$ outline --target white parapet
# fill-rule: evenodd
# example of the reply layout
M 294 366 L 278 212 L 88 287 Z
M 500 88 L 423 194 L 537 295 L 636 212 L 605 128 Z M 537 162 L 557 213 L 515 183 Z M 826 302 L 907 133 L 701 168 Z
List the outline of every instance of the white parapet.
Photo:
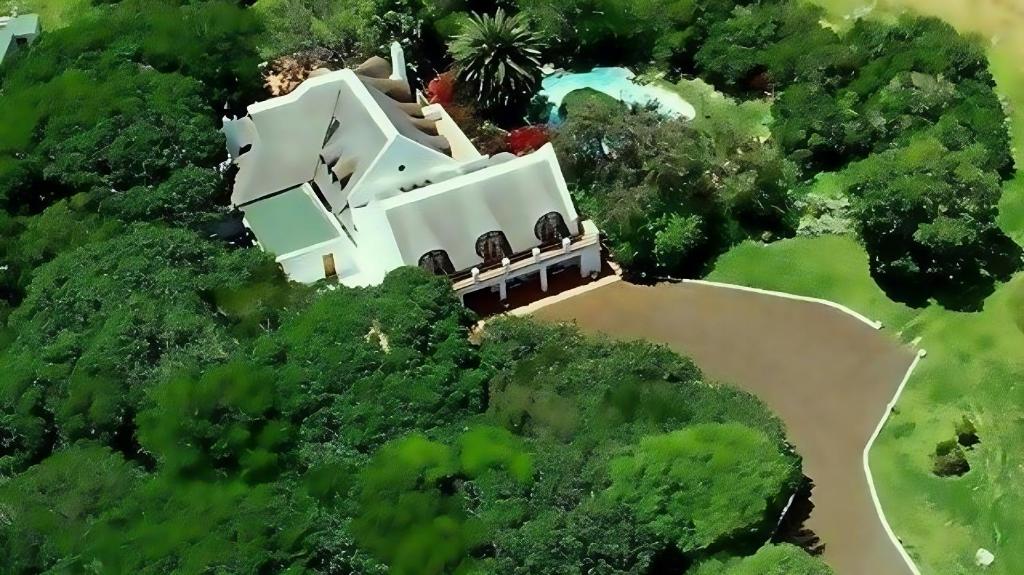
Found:
M 395 80 L 408 81 L 406 67 L 405 55 L 400 43 L 396 41 L 391 44 L 390 49 L 392 65 L 392 73 L 390 77 L 391 80 Z

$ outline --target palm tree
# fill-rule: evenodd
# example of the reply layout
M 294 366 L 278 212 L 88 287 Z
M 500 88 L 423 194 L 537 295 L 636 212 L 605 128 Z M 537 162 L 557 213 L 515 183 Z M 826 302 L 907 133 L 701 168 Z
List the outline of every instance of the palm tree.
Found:
M 455 37 L 448 47 L 454 59 L 461 80 L 475 89 L 477 99 L 485 109 L 496 110 L 525 103 L 532 97 L 541 75 L 540 49 L 542 45 L 541 37 L 529 29 L 527 20 L 520 14 L 508 15 L 500 7 L 494 16 L 473 14 L 465 24 L 461 34 Z

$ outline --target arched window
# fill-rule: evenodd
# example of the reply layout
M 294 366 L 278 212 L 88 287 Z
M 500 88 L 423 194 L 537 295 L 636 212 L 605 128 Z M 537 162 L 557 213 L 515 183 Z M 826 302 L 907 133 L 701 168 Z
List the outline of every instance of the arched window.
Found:
M 504 233 L 500 231 L 491 231 L 483 234 L 476 240 L 476 252 L 483 260 L 485 264 L 495 263 L 506 257 L 511 257 L 512 253 L 512 249 Z
M 566 237 L 570 237 L 569 230 L 561 214 L 557 212 L 549 212 L 538 219 L 535 225 L 535 236 L 543 243 L 552 243 L 557 242 Z
M 420 267 L 435 275 L 449 275 L 455 273 L 454 266 L 449 256 L 445 250 L 432 250 L 422 255 L 418 263 Z

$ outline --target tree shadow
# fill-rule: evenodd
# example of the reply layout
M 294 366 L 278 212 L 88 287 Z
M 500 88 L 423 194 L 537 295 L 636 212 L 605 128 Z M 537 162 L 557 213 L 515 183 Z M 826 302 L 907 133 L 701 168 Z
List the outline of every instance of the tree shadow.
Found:
M 986 299 L 993 294 L 999 284 L 1009 280 L 1021 267 L 1024 250 L 1010 238 L 1001 232 L 986 241 L 988 250 L 972 270 L 957 270 L 943 275 L 883 273 L 872 265 L 871 276 L 890 299 L 917 308 L 926 307 L 931 299 L 946 309 L 961 312 L 975 312 L 982 311 Z
M 811 497 L 814 486 L 814 481 L 805 476 L 786 514 L 782 519 L 772 539 L 772 543 L 788 543 L 800 547 L 812 555 L 819 556 L 824 552 L 826 545 L 814 531 L 806 527 L 806 523 L 815 507 Z
M 679 550 L 675 545 L 670 545 L 655 554 L 651 560 L 650 566 L 646 572 L 649 575 L 675 575 L 681 573 L 685 573 L 693 564 L 693 560 L 682 553 Z

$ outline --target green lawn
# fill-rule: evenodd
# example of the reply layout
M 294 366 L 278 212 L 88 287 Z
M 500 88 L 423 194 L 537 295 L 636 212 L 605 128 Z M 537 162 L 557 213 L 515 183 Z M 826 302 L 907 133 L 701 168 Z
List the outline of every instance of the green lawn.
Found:
M 740 102 L 726 96 L 701 79 L 684 79 L 675 84 L 663 81 L 657 83 L 662 86 L 677 93 L 694 107 L 696 115 L 693 121 L 693 126 L 713 134 L 727 131 L 731 137 L 728 141 L 741 141 L 756 138 L 768 138 L 771 134 L 769 125 L 771 120 L 771 103 L 766 100 L 751 100 Z
M 40 15 L 41 26 L 44 30 L 55 30 L 65 26 L 93 8 L 89 0 L 15 0 L 13 5 L 17 6 L 19 13 L 36 13 Z
M 985 573 L 1004 575 L 1024 574 L 1024 273 L 1002 286 L 987 301 L 982 313 L 955 313 L 934 305 L 918 311 L 888 300 L 869 277 L 865 251 L 852 239 L 839 236 L 787 240 L 768 245 L 744 243 L 721 257 L 709 279 L 832 299 L 885 323 L 888 330 L 905 342 L 920 337 L 928 356 L 919 367 L 872 452 L 871 460 L 882 502 L 892 526 L 925 573 L 939 575 L 979 573 L 973 558 L 979 546 L 994 552 L 997 561 Z M 1013 2 L 1002 0 L 880 0 L 880 8 L 891 12 L 902 6 L 916 7 L 948 19 L 963 30 L 983 33 L 994 39 L 990 52 L 997 81 L 1011 113 L 1013 137 L 1018 154 L 1024 149 L 1024 34 L 1024 12 L 1015 11 Z M 961 479 L 941 479 L 930 474 L 930 454 L 938 441 L 953 438 L 954 425 L 965 413 L 975 419 L 982 443 L 968 455 L 972 470 Z M 1005 186 L 999 223 L 1010 236 L 1024 245 L 1024 173 Z M 842 15 L 864 4 L 858 0 L 819 0 Z M 836 182 L 826 179 L 815 184 L 816 191 L 829 191 Z
M 1004 286 L 987 301 L 983 313 L 952 313 L 937 306 L 917 311 L 887 299 L 869 275 L 865 251 L 851 238 L 834 236 L 789 239 L 769 245 L 745 243 L 721 257 L 709 279 L 835 300 L 884 323 L 888 331 L 906 343 L 918 337 L 929 355 L 919 368 L 872 452 L 872 465 L 886 512 L 895 530 L 926 573 L 945 574 L 973 573 L 973 555 L 980 546 L 993 551 L 998 560 L 988 573 L 1017 575 L 1024 566 L 1024 550 L 1019 533 L 1024 532 L 1024 469 L 1020 456 L 1024 435 L 1024 332 L 1019 324 L 1024 325 L 1024 275 Z M 977 424 L 983 443 L 969 455 L 973 470 L 961 479 L 940 479 L 931 475 L 929 455 L 938 441 L 953 438 L 954 423 L 968 413 Z
M 720 257 L 708 279 L 827 299 L 863 312 L 872 319 L 882 321 L 887 329 L 900 330 L 919 312 L 889 299 L 868 274 L 867 254 L 853 238 L 842 236 L 823 236 L 811 238 L 795 238 L 766 245 L 758 242 L 747 242 L 736 247 Z

